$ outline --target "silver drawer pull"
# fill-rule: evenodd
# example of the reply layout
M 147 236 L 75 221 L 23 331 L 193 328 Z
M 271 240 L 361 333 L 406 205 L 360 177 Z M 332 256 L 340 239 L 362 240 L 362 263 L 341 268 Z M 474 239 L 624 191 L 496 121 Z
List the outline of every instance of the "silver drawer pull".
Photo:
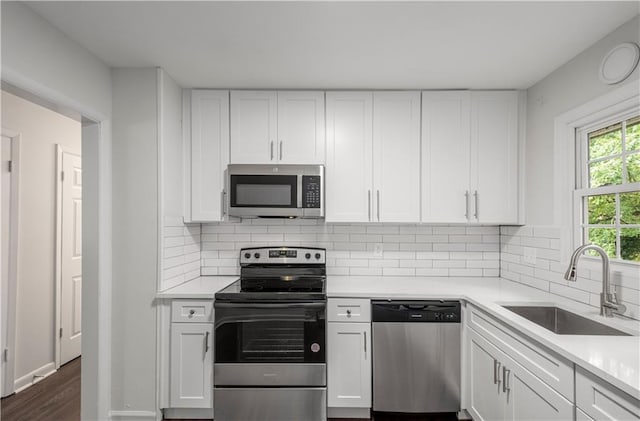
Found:
M 349 309 L 346 310 L 347 317 L 351 317 L 351 310 Z
M 495 384 L 499 384 L 500 380 L 499 379 L 499 372 L 501 364 L 501 363 L 494 359 L 494 379 L 493 383 Z
M 208 331 L 207 330 L 205 337 L 205 355 L 208 352 L 209 348 L 209 336 L 210 332 Z
M 189 312 L 189 318 L 193 317 L 194 313 L 195 315 L 195 310 L 193 309 L 192 308 Z
M 502 367 L 503 373 L 503 392 L 507 393 L 510 389 L 509 379 L 510 377 L 510 370 L 504 366 Z

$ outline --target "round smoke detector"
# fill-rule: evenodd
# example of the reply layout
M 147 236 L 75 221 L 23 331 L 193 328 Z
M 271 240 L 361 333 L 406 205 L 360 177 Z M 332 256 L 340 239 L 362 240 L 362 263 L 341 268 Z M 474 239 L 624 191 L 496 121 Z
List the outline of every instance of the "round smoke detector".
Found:
M 602 61 L 600 66 L 599 73 L 600 80 L 604 83 L 609 84 L 616 84 L 626 79 L 634 70 L 638 63 L 640 56 L 640 49 L 637 44 L 629 42 L 620 44 L 611 49 L 605 56 Z

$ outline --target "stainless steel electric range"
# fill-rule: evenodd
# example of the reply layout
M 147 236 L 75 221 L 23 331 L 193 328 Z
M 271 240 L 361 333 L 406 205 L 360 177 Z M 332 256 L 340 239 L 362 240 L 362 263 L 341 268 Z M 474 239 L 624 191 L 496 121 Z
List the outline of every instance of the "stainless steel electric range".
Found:
M 214 396 L 216 421 L 243 420 L 279 421 L 292 420 L 326 420 L 326 295 L 325 291 L 326 269 L 326 253 L 324 249 L 297 247 L 242 248 L 240 255 L 241 278 L 215 295 L 215 320 Z

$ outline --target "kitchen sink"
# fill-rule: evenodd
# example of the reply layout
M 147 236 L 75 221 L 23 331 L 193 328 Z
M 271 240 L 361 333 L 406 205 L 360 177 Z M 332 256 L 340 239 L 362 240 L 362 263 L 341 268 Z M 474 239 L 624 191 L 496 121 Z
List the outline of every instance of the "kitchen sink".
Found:
M 578 315 L 569 311 L 553 306 L 509 306 L 505 305 L 503 307 L 534 323 L 535 323 L 556 334 L 563 335 L 597 335 L 620 336 L 633 336 L 627 333 Z

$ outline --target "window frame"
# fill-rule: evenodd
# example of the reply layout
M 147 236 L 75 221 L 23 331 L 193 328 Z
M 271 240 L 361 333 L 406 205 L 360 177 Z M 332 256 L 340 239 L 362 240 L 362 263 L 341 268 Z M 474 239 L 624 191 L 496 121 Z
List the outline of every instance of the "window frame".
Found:
M 587 232 L 589 228 L 610 228 L 616 230 L 616 256 L 608 256 L 613 263 L 627 265 L 634 267 L 640 266 L 640 262 L 621 259 L 621 249 L 620 232 L 622 228 L 640 228 L 640 224 L 620 224 L 620 194 L 623 193 L 640 191 L 640 182 L 593 187 L 588 187 L 590 179 L 589 166 L 589 133 L 621 123 L 633 118 L 640 116 L 640 109 L 636 104 L 626 109 L 597 120 L 593 120 L 588 123 L 575 128 L 575 153 L 574 158 L 575 170 L 572 206 L 573 210 L 572 226 L 573 242 L 575 248 L 588 242 Z M 614 224 L 588 224 L 588 208 L 584 203 L 588 196 L 615 194 L 616 219 Z M 619 154 L 601 158 L 606 159 L 620 157 L 622 161 L 622 171 L 626 168 L 625 157 L 639 152 L 628 153 L 625 147 Z M 595 260 L 600 259 L 586 255 L 585 257 Z

